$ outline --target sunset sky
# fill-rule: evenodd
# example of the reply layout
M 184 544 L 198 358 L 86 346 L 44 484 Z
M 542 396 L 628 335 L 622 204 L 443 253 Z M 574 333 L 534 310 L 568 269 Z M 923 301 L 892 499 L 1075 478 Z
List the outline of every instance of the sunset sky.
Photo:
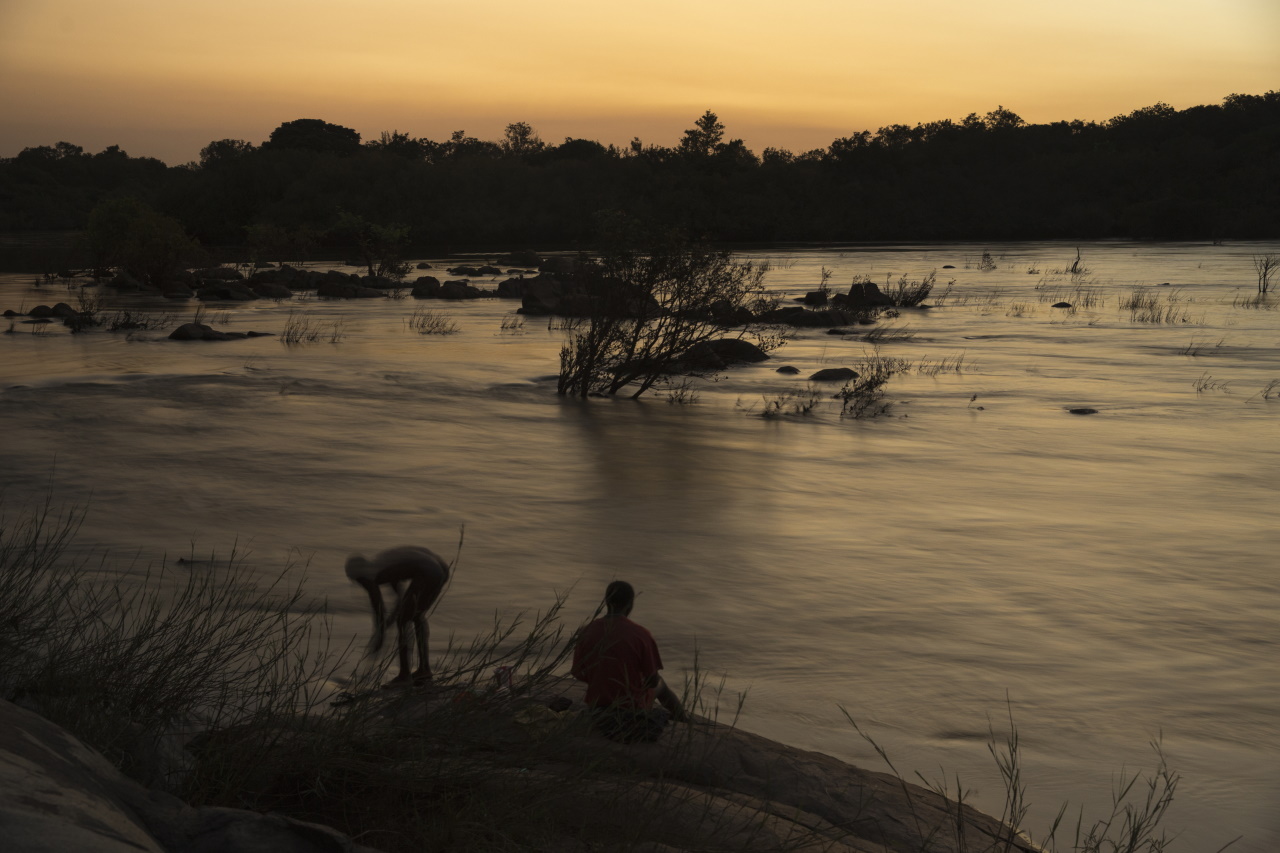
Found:
M 210 140 L 234 137 L 260 143 L 283 121 L 313 117 L 355 128 L 366 140 L 392 129 L 439 140 L 456 130 L 495 140 L 509 122 L 527 121 L 550 143 L 571 136 L 624 144 L 635 135 L 652 144 L 671 145 L 708 108 L 757 153 L 769 145 L 806 151 L 858 130 L 984 113 L 1002 104 L 1032 123 L 1075 118 L 1101 120 L 1161 101 L 1179 108 L 1220 101 L 1226 94 L 1280 90 L 1280 0 L 1081 0 L 1068 4 L 1028 0 L 789 0 L 655 0 L 625 4 L 580 0 L 216 0 L 0 0 L 0 156 L 65 139 L 93 151 L 117 143 L 130 153 L 186 163 Z

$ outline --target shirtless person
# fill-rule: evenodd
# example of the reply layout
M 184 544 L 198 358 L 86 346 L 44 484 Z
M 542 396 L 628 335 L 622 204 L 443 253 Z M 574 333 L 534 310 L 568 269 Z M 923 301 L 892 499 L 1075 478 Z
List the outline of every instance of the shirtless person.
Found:
M 379 652 L 383 646 L 386 626 L 394 620 L 398 633 L 399 675 L 383 687 L 389 687 L 428 681 L 432 678 L 428 655 L 429 626 L 425 615 L 441 594 L 449 578 L 449 566 L 443 559 L 427 548 L 412 546 L 401 546 L 381 552 L 371 561 L 360 555 L 352 555 L 346 562 L 346 573 L 349 578 L 362 586 L 369 595 L 374 618 L 374 636 L 369 649 L 370 655 Z M 409 623 L 413 623 L 417 643 L 418 669 L 411 674 L 408 629 Z M 386 613 L 380 586 L 389 584 L 396 590 L 396 602 L 390 614 Z
M 635 594 L 633 587 L 625 581 L 613 581 L 607 588 L 604 601 L 607 613 L 584 628 L 575 648 L 572 675 L 587 684 L 585 703 L 594 710 L 596 727 L 609 738 L 626 742 L 656 740 L 670 719 L 685 722 L 688 718 L 680 702 L 657 672 L 663 667 L 656 643 L 648 630 L 628 618 L 634 604 Z M 662 707 L 654 709 L 655 698 Z

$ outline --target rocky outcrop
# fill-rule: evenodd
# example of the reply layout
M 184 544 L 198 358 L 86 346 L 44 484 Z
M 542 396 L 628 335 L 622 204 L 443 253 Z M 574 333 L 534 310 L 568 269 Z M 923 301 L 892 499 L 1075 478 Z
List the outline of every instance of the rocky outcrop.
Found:
M 271 333 L 253 332 L 223 332 L 201 323 L 192 322 L 183 324 L 170 333 L 169 339 L 174 340 L 191 341 L 195 340 L 206 341 L 218 341 L 242 339 L 267 336 Z
M 435 276 L 421 276 L 413 284 L 411 293 L 414 299 L 432 299 L 439 298 L 441 287 L 441 283 Z
M 893 306 L 892 300 L 882 292 L 874 282 L 868 281 L 855 281 L 851 286 L 847 294 L 837 294 L 832 301 L 838 307 L 844 308 L 854 312 L 863 312 Z
M 765 323 L 814 328 L 830 327 L 844 325 L 854 322 L 856 318 L 854 314 L 835 308 L 812 310 L 797 306 L 774 309 L 759 316 L 759 321 Z
M 228 267 L 212 267 L 193 270 L 192 273 L 196 278 L 201 279 L 229 281 L 239 281 L 244 279 L 244 275 L 236 269 Z
M 465 280 L 455 280 L 453 281 L 445 281 L 440 287 L 438 298 L 445 300 L 464 300 L 481 298 L 487 295 L 485 292 L 473 286 Z
M 846 367 L 828 368 L 820 369 L 809 377 L 809 381 L 821 381 L 825 382 L 840 381 L 846 381 L 857 378 L 859 374 L 855 371 Z
M 105 759 L 64 730 L 36 714 L 0 700 L 0 818 L 4 849 L 29 853 L 65 853 L 69 851 L 92 851 L 96 853 L 333 853 L 377 853 L 328 828 L 283 816 L 226 808 L 192 808 L 171 795 L 146 789 L 124 776 Z
M 211 280 L 206 280 L 205 284 L 196 290 L 196 297 L 203 301 L 251 301 L 256 300 L 260 297 L 249 285 L 239 281 L 215 282 Z
M 366 286 L 357 280 L 353 282 L 349 280 L 340 281 L 327 278 L 318 283 L 316 290 L 318 296 L 337 299 L 381 298 L 388 296 L 387 292 L 379 289 Z
M 388 758 L 371 762 L 330 755 L 325 725 L 282 721 L 282 731 L 250 726 L 223 730 L 193 744 L 197 765 L 208 757 L 239 754 L 253 769 L 237 788 L 250 803 L 264 790 L 274 803 L 299 803 L 306 814 L 326 814 L 321 804 L 333 802 L 332 816 L 351 832 L 397 837 L 411 821 L 386 810 L 382 792 L 389 779 L 403 808 L 413 809 L 413 790 L 399 787 L 412 778 L 427 786 L 463 775 L 467 800 L 490 820 L 530 801 L 537 818 L 536 847 L 519 845 L 520 826 L 501 826 L 506 849 L 766 853 L 784 849 L 804 853 L 969 853 L 998 849 L 1007 853 L 1035 853 L 1022 840 L 993 818 L 891 775 L 861 769 L 824 754 L 793 748 L 700 716 L 672 725 L 656 743 L 613 743 L 595 732 L 582 702 L 582 684 L 551 678 L 532 690 L 518 684 L 516 690 L 432 686 L 351 696 L 362 750 L 381 742 Z M 27 710 L 0 701 L 0 817 L 6 848 L 37 853 L 70 850 L 142 853 L 375 853 L 332 829 L 285 815 L 226 808 L 197 808 L 129 780 L 70 734 Z M 339 766 L 351 788 L 327 793 L 309 772 Z M 404 747 L 432 736 L 449 738 L 443 750 Z M 365 781 L 378 808 L 370 811 L 359 808 Z M 450 735 L 422 725 L 424 720 L 451 720 Z M 403 763 L 426 759 L 421 772 Z M 435 793 L 423 801 L 444 804 Z
M 686 369 L 698 371 L 717 371 L 736 364 L 756 363 L 769 359 L 769 355 L 749 341 L 737 338 L 726 338 L 701 342 L 692 347 L 681 359 L 681 366 Z

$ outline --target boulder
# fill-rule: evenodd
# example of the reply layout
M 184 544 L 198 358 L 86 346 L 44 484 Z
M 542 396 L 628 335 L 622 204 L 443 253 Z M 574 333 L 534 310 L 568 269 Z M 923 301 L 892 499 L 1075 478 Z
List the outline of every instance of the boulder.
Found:
M 523 289 L 522 304 L 519 313 L 539 316 L 555 314 L 565 293 L 566 288 L 558 279 L 549 275 L 540 275 L 535 278 L 527 280 Z
M 195 296 L 195 290 L 184 283 L 176 281 L 170 281 L 161 286 L 160 291 L 163 296 L 168 299 L 188 299 Z
M 685 353 L 681 360 L 683 365 L 691 369 L 718 370 L 734 364 L 757 363 L 771 358 L 751 341 L 735 338 L 726 338 L 698 343 Z
M 883 307 L 889 307 L 893 305 L 892 300 L 882 292 L 874 282 L 868 281 L 855 281 L 851 286 L 849 292 L 836 301 L 837 306 L 854 311 L 865 311 Z
M 509 278 L 499 282 L 497 289 L 498 298 L 523 299 L 526 288 L 529 281 L 522 277 L 517 277 Z
M 1055 303 L 1050 307 L 1057 308 L 1068 309 L 1074 307 L 1071 303 L 1063 301 L 1057 302 L 1059 303 Z
M 1075 415 L 1089 415 L 1098 413 L 1097 409 L 1086 407 L 1068 408 L 1068 412 Z
M 525 250 L 526 251 L 514 251 L 499 258 L 497 262 L 501 264 L 524 267 L 537 267 L 542 263 L 542 259 L 534 252 Z
M 441 285 L 438 298 L 449 300 L 461 300 L 481 298 L 485 295 L 483 291 L 471 285 L 466 281 L 457 280 L 455 281 L 446 281 Z
M 52 318 L 54 315 L 54 309 L 47 305 L 37 305 L 29 311 L 27 316 L 34 318 Z
M 735 306 L 727 300 L 722 299 L 713 303 L 708 310 L 709 317 L 715 322 L 725 326 L 737 326 L 746 325 L 755 321 L 756 317 L 751 310 L 743 306 Z
M 805 305 L 813 307 L 821 307 L 827 304 L 829 296 L 829 292 L 825 290 L 810 291 L 806 293 L 802 300 Z
M 143 285 L 136 279 L 126 271 L 120 270 L 106 283 L 110 286 L 123 291 L 138 291 L 143 289 Z
M 230 338 L 227 334 L 216 331 L 212 327 L 198 323 L 193 322 L 180 325 L 167 337 L 172 340 L 180 340 L 184 341 L 197 340 L 207 341 L 212 340 L 226 340 Z
M 776 371 L 777 373 L 787 375 L 797 375 L 800 371 L 797 367 L 790 365 L 785 365 L 780 367 Z
M 468 265 L 460 265 L 446 269 L 449 275 L 473 277 L 479 277 L 483 275 L 480 267 Z
M 412 296 L 416 299 L 433 299 L 438 298 L 441 288 L 441 284 L 439 280 L 432 276 L 424 276 L 419 278 L 413 283 L 412 290 Z
M 549 273 L 553 275 L 568 275 L 574 273 L 577 269 L 577 261 L 575 257 L 569 256 L 556 256 L 545 259 L 542 263 L 537 265 L 539 272 Z
M 254 281 L 249 286 L 259 297 L 267 299 L 290 299 L 293 295 L 293 291 L 282 283 L 262 282 Z
M 428 263 L 424 262 L 417 263 L 415 268 L 421 270 L 431 269 L 432 265 Z
M 317 295 L 327 298 L 354 299 L 359 298 L 383 298 L 387 296 L 386 291 L 361 285 L 357 277 L 356 283 L 346 279 L 339 281 L 331 279 L 327 276 L 317 284 Z
M 219 266 L 193 270 L 194 276 L 199 279 L 207 279 L 223 281 L 239 281 L 244 279 L 244 275 L 239 270 L 229 267 Z
M 239 282 L 226 282 L 218 283 L 213 280 L 207 280 L 196 292 L 196 297 L 203 301 L 252 301 L 258 299 L 259 295 L 247 285 Z
M 816 372 L 809 377 L 809 381 L 833 382 L 838 381 L 846 381 L 857 378 L 860 375 L 855 371 L 846 367 L 828 368 L 822 369 Z
M 837 308 L 830 308 L 818 310 L 811 310 L 797 306 L 773 309 L 758 318 L 760 322 L 789 325 L 799 327 L 831 327 L 849 323 L 854 319 L 850 314 Z
M 268 853 L 377 853 L 330 828 L 278 815 L 227 808 L 193 808 L 170 794 L 147 789 L 122 774 L 105 759 L 62 728 L 7 701 L 0 701 L 0 824 L 4 829 L 4 848 L 25 853 L 64 853 L 71 850 L 98 853 Z

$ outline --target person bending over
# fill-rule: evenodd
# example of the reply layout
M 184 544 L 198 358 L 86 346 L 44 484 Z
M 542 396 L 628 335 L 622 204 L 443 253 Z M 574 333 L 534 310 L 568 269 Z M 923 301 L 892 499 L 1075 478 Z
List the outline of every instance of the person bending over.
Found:
M 628 582 L 614 581 L 607 586 L 604 602 L 607 614 L 584 627 L 575 649 L 571 674 L 587 684 L 585 703 L 594 710 L 596 727 L 609 738 L 626 742 L 655 741 L 665 728 L 669 718 L 684 722 L 688 718 L 679 700 L 658 674 L 662 664 L 656 642 L 648 630 L 628 618 L 634 604 L 635 591 Z M 662 707 L 654 708 L 655 698 Z
M 428 655 L 429 628 L 426 614 L 441 594 L 449 578 L 449 566 L 443 559 L 426 547 L 402 546 L 383 551 L 369 561 L 357 553 L 346 561 L 346 575 L 365 589 L 369 596 L 373 612 L 374 634 L 368 654 L 375 654 L 382 649 L 387 625 L 394 620 L 398 634 L 399 675 L 383 687 L 430 681 L 432 676 Z M 409 624 L 412 623 L 417 643 L 418 669 L 410 674 Z M 390 585 L 396 591 L 396 601 L 390 613 L 386 612 L 381 589 L 382 585 Z

